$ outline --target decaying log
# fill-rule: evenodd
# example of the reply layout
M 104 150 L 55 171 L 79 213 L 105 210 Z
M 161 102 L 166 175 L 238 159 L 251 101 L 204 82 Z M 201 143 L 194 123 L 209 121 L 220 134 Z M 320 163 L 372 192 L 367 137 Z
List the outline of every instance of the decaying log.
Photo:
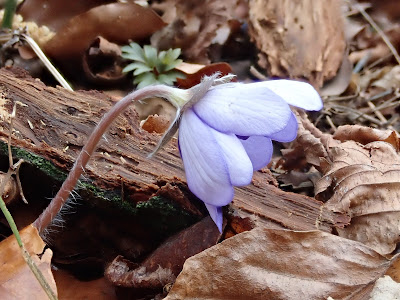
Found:
M 2 117 L 0 137 L 5 142 L 8 136 L 8 123 L 4 120 L 11 113 L 14 102 L 19 101 L 27 105 L 18 107 L 13 129 L 12 142 L 13 146 L 27 150 L 42 157 L 67 172 L 71 167 L 75 158 L 96 124 L 105 112 L 113 105 L 113 101 L 105 94 L 95 91 L 84 91 L 70 92 L 61 88 L 48 87 L 40 81 L 31 78 L 19 70 L 0 69 L 1 112 Z M 111 127 L 88 164 L 85 174 L 99 188 L 121 194 L 124 201 L 135 203 L 145 201 L 154 196 L 161 196 L 178 202 L 180 197 L 193 197 L 184 183 L 185 176 L 176 141 L 172 141 L 150 160 L 146 156 L 156 144 L 160 136 L 156 134 L 151 134 L 140 128 L 137 115 L 133 108 L 129 108 L 124 114 L 117 119 Z M 321 203 L 313 198 L 291 193 L 285 193 L 271 183 L 272 177 L 268 171 L 255 173 L 252 184 L 246 187 L 237 188 L 233 206 L 242 210 L 245 215 L 257 214 L 260 222 L 268 226 L 301 230 L 311 230 L 315 229 Z M 330 231 L 329 224 L 319 224 L 319 229 Z M 195 206 L 184 208 L 195 213 Z

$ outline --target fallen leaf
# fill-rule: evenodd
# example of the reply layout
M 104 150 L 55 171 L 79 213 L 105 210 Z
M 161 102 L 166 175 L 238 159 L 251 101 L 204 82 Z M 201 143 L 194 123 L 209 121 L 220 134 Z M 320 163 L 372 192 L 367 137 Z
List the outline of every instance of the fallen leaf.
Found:
M 348 87 L 351 81 L 353 68 L 351 63 L 348 58 L 348 54 L 346 52 L 343 58 L 342 63 L 335 77 L 328 81 L 324 83 L 323 87 L 321 88 L 320 95 L 322 96 L 326 96 L 341 95 Z
M 18 9 L 18 13 L 22 15 L 25 20 L 33 21 L 40 25 L 45 25 L 55 31 L 61 28 L 68 20 L 77 15 L 85 12 L 94 7 L 115 1 L 111 0 L 97 0 L 77 1 L 59 0 L 55 1 L 49 0 L 25 0 Z
M 239 234 L 190 258 L 186 261 L 183 269 L 165 300 L 182 299 L 265 299 L 326 299 L 330 296 L 335 299 L 362 299 L 361 295 L 367 296 L 376 280 L 382 276 L 390 265 L 390 261 L 373 250 L 360 243 L 342 238 L 321 231 L 301 232 L 261 228 L 257 228 L 250 231 Z
M 300 6 L 296 1 L 287 1 L 275 0 L 271 1 L 255 0 L 249 2 L 250 7 L 249 14 L 249 32 L 252 39 L 256 44 L 259 51 L 259 65 L 268 70 L 269 76 L 297 78 L 305 78 L 317 87 L 321 87 L 323 82 L 333 78 L 340 66 L 345 48 L 345 42 L 342 17 L 339 2 L 335 0 L 325 1 L 314 1 L 310 0 L 302 1 Z
M 178 87 L 186 89 L 198 84 L 199 84 L 204 76 L 209 76 L 215 73 L 219 72 L 221 76 L 227 75 L 232 73 L 232 67 L 227 63 L 221 62 L 223 63 L 216 63 L 207 65 L 203 65 L 193 64 L 194 65 L 185 63 L 175 68 L 185 73 L 186 77 L 183 79 L 177 78 L 177 85 Z M 199 66 L 203 66 L 200 69 Z
M 390 144 L 398 151 L 400 150 L 399 141 L 399 136 L 395 131 L 391 130 L 380 130 L 368 127 L 357 125 L 345 125 L 339 127 L 332 137 L 343 142 L 351 140 L 365 145 L 371 142 L 378 141 L 382 141 L 386 142 Z
M 87 79 L 94 83 L 104 85 L 119 84 L 126 75 L 122 71 L 123 67 L 120 48 L 116 43 L 112 43 L 101 37 L 97 37 L 85 52 L 82 59 L 83 69 Z
M 376 282 L 372 292 L 371 292 L 369 300 L 395 299 L 400 299 L 400 283 L 398 283 L 392 280 L 390 276 L 384 276 L 383 278 L 379 278 Z
M 143 7 L 134 3 L 113 3 L 105 5 L 97 6 L 69 20 L 64 26 L 59 29 L 57 33 L 45 46 L 45 50 L 48 55 L 59 60 L 76 58 L 81 56 L 91 43 L 97 36 L 101 36 L 111 42 L 121 44 L 128 43 L 128 40 L 140 40 L 149 36 L 156 31 L 162 28 L 165 24 L 157 14 L 150 8 Z
M 141 121 L 141 127 L 148 132 L 153 133 L 163 133 L 168 129 L 170 122 L 170 120 L 163 116 L 160 116 L 156 114 L 155 115 L 151 115 L 146 118 L 142 123 Z
M 55 280 L 57 284 L 58 290 L 58 300 L 68 300 L 72 299 L 77 300 L 85 300 L 89 299 L 104 300 L 117 300 L 117 296 L 115 294 L 114 287 L 103 277 L 98 279 L 87 281 L 83 281 L 79 280 L 67 272 L 60 269 L 53 271 Z
M 169 238 L 146 259 L 142 264 L 138 265 L 130 262 L 120 256 L 115 259 L 106 270 L 105 274 L 106 278 L 116 286 L 128 288 L 133 288 L 131 297 L 137 297 L 141 294 L 149 294 L 149 290 L 156 294 L 161 293 L 164 286 L 173 282 L 181 270 L 186 259 L 216 244 L 222 236 L 209 216 L 188 228 Z
M 22 256 L 21 251 L 14 236 L 10 236 L 5 240 L 0 243 L 0 263 L 1 267 L 0 276 L 0 298 L 3 300 L 28 299 L 28 294 L 30 299 L 48 299 L 46 294 Z M 39 236 L 36 228 L 30 225 L 20 231 L 21 238 L 26 249 L 44 276 L 47 282 L 55 293 L 57 293 L 57 288 L 51 270 L 51 264 L 52 252 L 49 248 L 44 251 L 45 244 Z
M 177 48 L 181 48 L 184 56 L 191 62 L 207 64 L 210 62 L 209 49 L 212 44 L 224 44 L 232 33 L 237 29 L 237 23 L 243 14 L 240 9 L 247 7 L 246 1 L 229 0 L 221 1 L 206 0 L 199 6 L 197 1 L 181 0 L 169 0 L 164 1 L 160 4 L 153 4 L 153 7 L 158 10 L 164 11 L 163 19 L 170 24 L 152 36 L 151 41 L 152 45 L 159 49 Z
M 351 217 L 351 224 L 343 228 L 337 228 L 338 235 L 362 242 L 383 254 L 392 253 L 400 239 L 400 199 L 399 195 L 400 183 L 400 157 L 392 145 L 388 143 L 379 141 L 370 143 L 364 146 L 352 141 L 347 141 L 336 147 L 331 148 L 329 157 L 330 163 L 322 178 L 315 185 L 316 198 L 320 199 L 329 198 L 322 209 L 340 213 L 345 213 Z

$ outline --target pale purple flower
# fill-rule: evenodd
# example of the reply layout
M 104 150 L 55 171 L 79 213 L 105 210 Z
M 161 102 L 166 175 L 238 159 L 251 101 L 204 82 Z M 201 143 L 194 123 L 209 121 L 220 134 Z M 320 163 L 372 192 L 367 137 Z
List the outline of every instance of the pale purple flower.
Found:
M 308 110 L 321 110 L 322 102 L 318 94 L 312 86 L 302 82 L 286 80 L 276 80 L 246 84 L 236 83 L 225 83 L 212 86 L 218 80 L 214 78 L 208 78 L 196 88 L 192 88 L 190 94 L 191 100 L 183 104 L 181 96 L 180 103 L 175 105 L 182 108 L 178 139 L 180 152 L 183 160 L 187 181 L 190 191 L 205 203 L 210 215 L 221 232 L 222 230 L 222 214 L 221 207 L 230 203 L 234 196 L 234 186 L 244 186 L 251 183 L 253 172 L 264 167 L 269 163 L 273 151 L 272 140 L 283 142 L 289 142 L 295 139 L 297 134 L 297 121 L 289 105 L 295 106 Z M 209 85 L 202 89 L 202 84 L 207 85 L 207 81 Z

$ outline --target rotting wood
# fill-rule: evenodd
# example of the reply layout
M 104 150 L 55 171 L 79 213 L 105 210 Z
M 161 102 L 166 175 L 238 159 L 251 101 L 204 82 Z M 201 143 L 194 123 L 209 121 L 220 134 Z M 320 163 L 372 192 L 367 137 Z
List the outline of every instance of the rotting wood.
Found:
M 14 124 L 13 145 L 30 151 L 43 157 L 65 171 L 69 170 L 86 139 L 103 114 L 112 106 L 113 102 L 107 95 L 97 91 L 84 91 L 70 92 L 61 88 L 46 87 L 42 82 L 31 78 L 22 71 L 0 69 L 0 94 L 3 99 L 1 109 L 3 113 L 10 112 L 14 101 L 20 101 L 27 105 L 18 109 Z M 125 113 L 114 122 L 89 163 L 85 173 L 99 187 L 106 190 L 120 191 L 123 186 L 126 201 L 138 202 L 148 200 L 169 182 L 181 183 L 181 178 L 185 178 L 176 140 L 172 141 L 150 160 L 146 156 L 158 142 L 159 135 L 146 132 L 140 128 L 137 115 L 133 108 L 129 108 Z M 249 215 L 253 213 L 259 216 L 260 222 L 268 226 L 302 230 L 314 230 L 321 203 L 313 198 L 291 193 L 285 193 L 271 183 L 272 178 L 269 172 L 256 172 L 251 185 L 237 189 L 233 205 Z M 7 126 L 3 120 L 0 124 L 3 128 L 0 133 L 3 140 L 7 138 Z M 319 224 L 319 229 L 330 231 L 330 224 Z M 184 190 L 182 194 L 187 195 L 187 188 L 181 184 L 175 185 Z

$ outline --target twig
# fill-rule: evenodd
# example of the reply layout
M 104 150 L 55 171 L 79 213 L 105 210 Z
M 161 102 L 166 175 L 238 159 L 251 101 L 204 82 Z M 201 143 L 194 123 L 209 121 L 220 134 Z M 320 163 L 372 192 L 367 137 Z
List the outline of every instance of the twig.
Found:
M 392 53 L 396 60 L 399 65 L 400 65 L 400 57 L 397 51 L 390 41 L 386 34 L 383 31 L 375 22 L 360 4 L 355 4 L 356 7 L 362 15 L 370 24 L 376 31 L 381 37 Z
M 46 293 L 49 299 L 57 300 L 57 296 L 55 294 L 39 269 L 32 259 L 29 253 L 24 246 L 20 236 L 16 225 L 9 211 L 6 206 L 4 200 L 0 195 L 0 207 L 16 239 L 18 245 L 21 250 L 22 255 L 27 264 L 43 289 Z

